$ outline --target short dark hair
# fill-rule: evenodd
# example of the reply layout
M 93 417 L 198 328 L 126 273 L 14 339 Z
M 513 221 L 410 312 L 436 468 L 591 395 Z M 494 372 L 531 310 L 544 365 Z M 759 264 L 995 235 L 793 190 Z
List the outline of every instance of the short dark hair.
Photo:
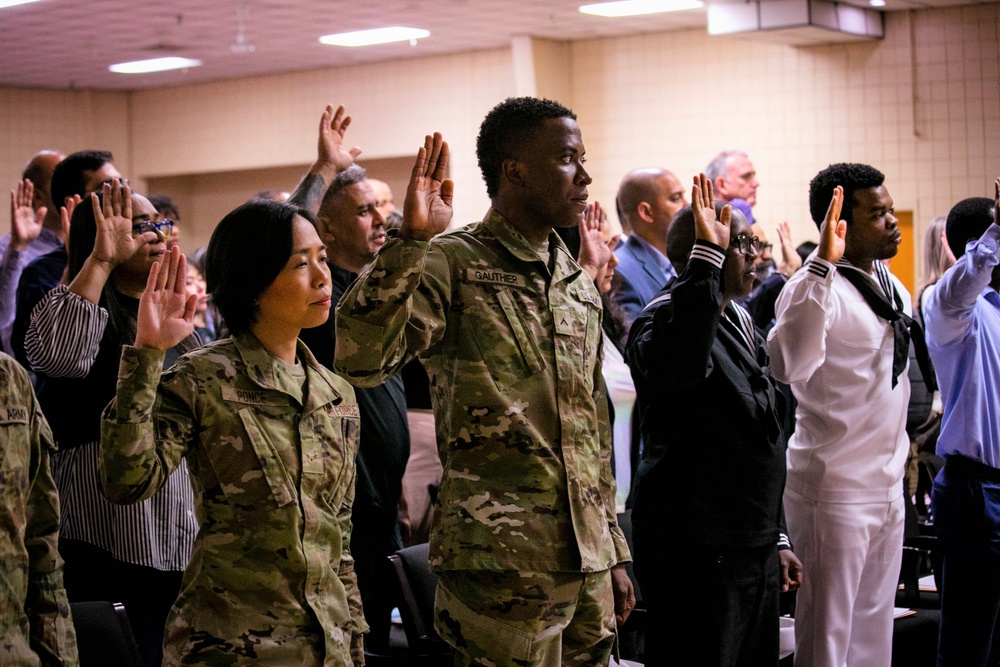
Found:
M 668 259 L 678 275 L 683 273 L 696 239 L 694 213 L 691 205 L 687 205 L 676 213 L 667 230 L 667 253 Z M 716 215 L 721 217 L 721 213 L 727 202 L 716 200 L 714 204 Z
M 287 194 L 285 191 L 274 188 L 270 188 L 261 190 L 254 194 L 251 199 L 265 199 L 279 201 L 283 201 L 282 196 Z
M 319 208 L 321 212 L 325 210 L 325 207 L 347 187 L 364 181 L 367 177 L 365 169 L 356 164 L 352 164 L 345 169 L 337 173 L 325 193 Z
M 667 256 L 678 275 L 683 274 L 696 238 L 694 222 L 694 211 L 689 204 L 674 214 L 667 231 Z M 731 204 L 727 202 L 715 200 L 715 215 L 722 218 L 722 209 Z M 746 219 L 742 212 L 734 208 L 731 213 L 733 217 L 729 224 L 730 230 L 736 222 L 736 216 L 739 215 Z M 749 219 L 746 224 L 750 224 Z
M 530 97 L 508 98 L 493 108 L 486 116 L 482 122 L 476 144 L 477 159 L 487 188 L 487 194 L 492 199 L 499 194 L 500 177 L 503 161 L 512 157 L 517 147 L 527 139 L 525 135 L 537 129 L 548 119 L 568 117 L 576 121 L 576 116 L 571 110 L 555 101 Z
M 953 206 L 948 214 L 946 224 L 946 236 L 949 247 L 956 258 L 960 257 L 965 253 L 966 245 L 970 240 L 979 238 L 994 222 L 993 215 L 994 201 L 984 197 L 975 197 L 962 200 Z
M 68 156 L 57 165 L 52 176 L 50 191 L 54 206 L 59 207 L 63 206 L 66 198 L 76 195 L 84 196 L 88 194 L 85 190 L 87 181 L 86 172 L 99 170 L 103 165 L 112 161 L 114 157 L 110 151 L 100 150 L 86 150 L 74 153 Z
M 818 246 L 817 242 L 805 241 L 796 247 L 796 252 L 799 256 L 804 264 L 807 259 Z
M 809 186 L 809 198 L 810 214 L 816 226 L 820 228 L 825 217 L 836 186 L 841 185 L 844 191 L 844 203 L 841 217 L 850 225 L 853 212 L 855 191 L 881 186 L 886 178 L 883 173 L 869 165 L 857 163 L 837 163 L 829 166 L 814 177 Z
M 176 222 L 180 221 L 179 209 L 174 201 L 170 196 L 163 194 L 157 194 L 155 195 L 149 195 L 147 199 L 161 216 L 171 219 Z
M 205 277 L 208 291 L 232 334 L 240 334 L 249 330 L 257 314 L 256 301 L 284 268 L 292 252 L 294 218 L 299 215 L 315 226 L 315 218 L 309 211 L 287 203 L 264 199 L 252 199 L 233 210 L 223 218 L 212 234 L 205 257 Z

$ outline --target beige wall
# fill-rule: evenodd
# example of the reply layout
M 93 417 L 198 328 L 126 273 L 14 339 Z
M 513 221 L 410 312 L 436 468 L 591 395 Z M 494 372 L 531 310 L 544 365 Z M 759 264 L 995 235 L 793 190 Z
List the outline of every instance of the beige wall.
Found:
M 865 161 L 883 169 L 898 209 L 913 210 L 918 230 L 961 197 L 990 194 L 990 183 L 1000 171 L 1000 5 L 888 13 L 886 39 L 877 43 L 797 48 L 731 37 L 711 37 L 697 30 L 575 42 L 567 50 L 550 44 L 531 44 L 534 69 L 506 49 L 123 94 L 0 89 L 0 180 L 13 184 L 28 156 L 40 148 L 76 149 L 95 146 L 112 147 L 121 170 L 138 180 L 155 177 L 187 177 L 250 170 L 297 167 L 313 160 L 317 119 L 326 101 L 344 102 L 355 117 L 349 136 L 369 160 L 413 155 L 426 131 L 441 130 L 452 145 L 451 173 L 456 182 L 456 222 L 478 219 L 488 204 L 475 161 L 474 142 L 479 122 L 492 105 L 519 90 L 525 69 L 535 73 L 537 90 L 568 90 L 584 132 L 595 197 L 610 206 L 621 175 L 635 166 L 660 165 L 674 169 L 685 181 L 721 149 L 739 147 L 750 152 L 762 183 L 756 213 L 767 224 L 788 218 L 798 240 L 817 235 L 808 218 L 807 182 L 818 170 L 835 161 Z M 207 239 L 211 222 L 199 218 L 194 236 Z M 545 82 L 546 71 L 560 80 Z
M 0 190 L 6 199 L 9 188 L 14 187 L 30 157 L 40 150 L 51 149 L 67 154 L 80 150 L 94 148 L 108 149 L 114 153 L 116 165 L 125 173 L 130 173 L 131 160 L 129 118 L 130 95 L 123 93 L 112 93 L 85 91 L 56 91 L 0 87 Z M 5 200 L 0 228 L 6 234 L 9 230 L 9 205 Z
M 869 162 L 887 174 L 887 187 L 898 209 L 913 210 L 918 231 L 962 197 L 991 195 L 991 182 L 1000 172 L 1000 48 L 997 41 L 1000 5 L 888 14 L 885 40 L 877 43 L 797 48 L 735 38 L 711 37 L 696 31 L 579 42 L 573 45 L 574 100 L 589 153 L 594 195 L 610 203 L 623 173 L 636 166 L 655 165 L 675 169 L 685 183 L 721 149 L 742 148 L 752 156 L 761 182 L 755 213 L 766 224 L 788 219 L 798 239 L 818 236 L 808 214 L 808 180 L 829 163 L 845 161 Z

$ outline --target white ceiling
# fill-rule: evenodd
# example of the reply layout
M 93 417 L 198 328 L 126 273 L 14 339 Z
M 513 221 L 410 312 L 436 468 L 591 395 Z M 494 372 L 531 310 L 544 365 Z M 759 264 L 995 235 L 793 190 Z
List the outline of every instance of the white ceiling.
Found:
M 131 90 L 386 60 L 506 47 L 516 35 L 569 40 L 702 27 L 706 24 L 704 9 L 611 20 L 578 13 L 577 0 L 44 0 L 30 4 L 0 10 L 0 85 L 117 90 Z M 357 48 L 328 47 L 316 41 L 323 34 L 395 25 L 428 29 L 432 35 L 412 46 L 406 43 Z M 140 75 L 113 74 L 107 70 L 109 64 L 169 55 L 201 59 L 204 65 L 189 70 Z M 992 0 L 887 0 L 888 11 L 996 2 Z M 235 52 L 241 15 L 246 45 L 253 45 L 253 52 Z M 843 0 L 865 7 L 868 0 Z M 742 2 L 746 0 L 712 0 L 718 2 Z

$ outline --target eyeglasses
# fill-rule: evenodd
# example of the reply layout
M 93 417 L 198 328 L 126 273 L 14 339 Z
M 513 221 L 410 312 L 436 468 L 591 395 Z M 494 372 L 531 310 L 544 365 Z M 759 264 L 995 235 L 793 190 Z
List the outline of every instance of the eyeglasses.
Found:
M 754 254 L 759 254 L 762 246 L 759 238 L 755 236 L 751 237 L 745 234 L 739 234 L 731 239 L 730 243 L 730 247 L 735 247 L 740 254 L 747 255 L 752 247 Z
M 129 179 L 125 178 L 110 178 L 102 181 L 91 191 L 100 194 L 104 185 L 108 185 L 113 187 L 115 180 L 119 181 L 123 187 L 129 185 L 130 183 Z
M 132 230 L 133 235 L 140 235 L 149 232 L 159 232 L 165 239 L 170 237 L 174 226 L 174 222 L 166 217 L 157 221 L 144 221 L 133 225 Z

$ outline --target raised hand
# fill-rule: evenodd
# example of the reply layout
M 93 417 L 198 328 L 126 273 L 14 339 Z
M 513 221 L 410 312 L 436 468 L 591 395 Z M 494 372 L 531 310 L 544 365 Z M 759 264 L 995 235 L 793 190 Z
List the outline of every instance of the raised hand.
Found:
M 399 237 L 408 240 L 428 241 L 436 235 L 446 230 L 452 217 L 453 182 L 449 179 L 444 179 L 447 169 L 449 157 L 448 143 L 444 142 L 440 133 L 425 136 L 425 144 L 418 151 L 405 196 L 404 204 L 403 221 L 399 231 Z
M 847 227 L 846 221 L 840 219 L 844 198 L 842 186 L 836 186 L 826 215 L 820 229 L 820 240 L 818 248 L 818 256 L 831 263 L 835 263 L 843 257 L 844 252 Z
M 11 213 L 12 227 L 10 244 L 14 250 L 23 251 L 37 238 L 41 232 L 47 208 L 41 206 L 36 213 L 32 208 L 34 189 L 33 183 L 28 178 L 18 183 L 16 190 L 11 190 Z
M 176 345 L 190 335 L 194 328 L 193 319 L 198 295 L 188 293 L 186 287 L 186 261 L 179 247 L 175 246 L 163 255 L 163 261 L 154 263 L 149 274 L 146 287 L 140 299 L 137 321 L 135 347 L 166 350 Z
M 67 255 L 69 254 L 70 232 L 72 215 L 76 207 L 82 201 L 80 195 L 74 195 L 65 199 L 65 205 L 60 207 L 60 218 L 62 234 L 65 244 Z
M 790 227 L 787 221 L 783 221 L 777 224 L 777 232 L 781 247 L 782 257 L 782 261 L 778 268 L 779 272 L 789 278 L 802 266 L 802 260 L 792 243 L 791 236 Z
M 359 147 L 345 148 L 344 139 L 346 131 L 351 122 L 351 116 L 345 114 L 345 106 L 341 105 L 335 109 L 331 103 L 326 108 L 321 118 L 319 129 L 317 167 L 332 170 L 334 175 L 350 166 L 362 152 Z
M 596 201 L 588 206 L 579 223 L 580 245 L 580 251 L 578 262 L 585 271 L 590 275 L 592 280 L 596 278 L 601 269 L 609 262 L 613 250 L 607 243 L 604 237 L 608 224 L 606 213 L 601 205 Z
M 104 184 L 101 201 L 94 192 L 90 195 L 96 221 L 96 238 L 91 257 L 111 270 L 129 258 L 143 246 L 158 241 L 156 232 L 147 232 L 141 235 L 133 236 L 132 229 L 132 209 L 131 190 L 127 184 L 123 186 L 119 180 L 115 179 L 112 184 Z
M 725 249 L 729 247 L 731 216 L 731 206 L 727 204 L 722 210 L 721 214 L 717 219 L 714 202 L 714 194 L 712 182 L 703 172 L 693 178 L 694 184 L 692 190 L 692 209 L 695 220 L 695 230 L 696 238 L 712 243 Z

